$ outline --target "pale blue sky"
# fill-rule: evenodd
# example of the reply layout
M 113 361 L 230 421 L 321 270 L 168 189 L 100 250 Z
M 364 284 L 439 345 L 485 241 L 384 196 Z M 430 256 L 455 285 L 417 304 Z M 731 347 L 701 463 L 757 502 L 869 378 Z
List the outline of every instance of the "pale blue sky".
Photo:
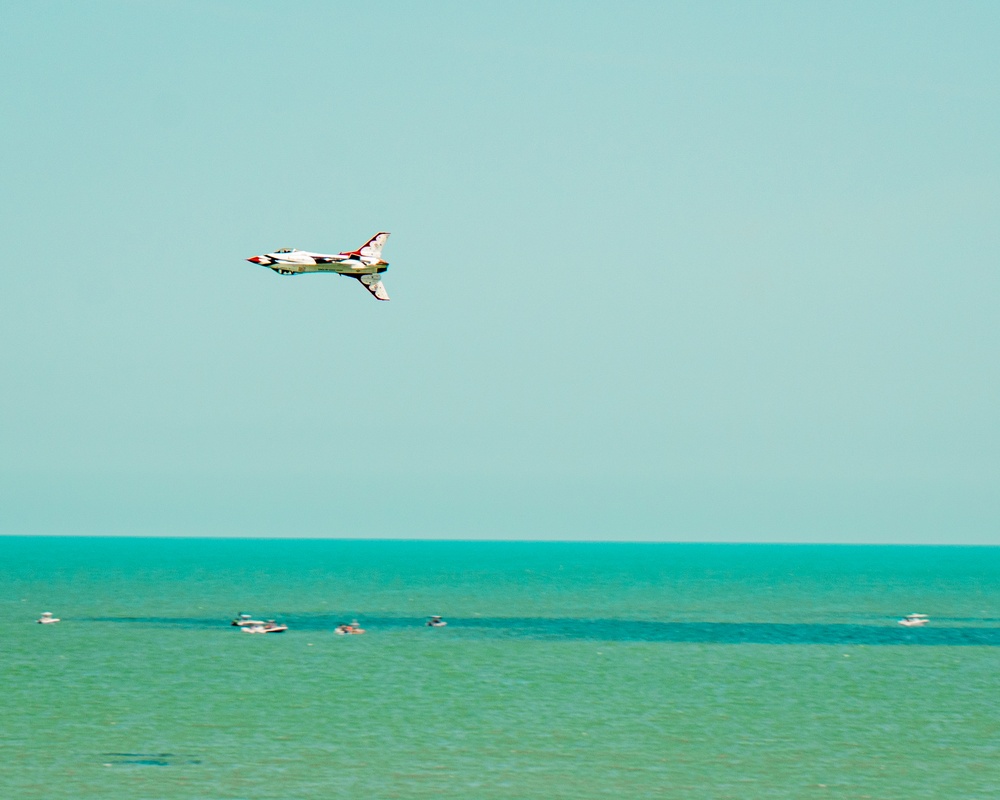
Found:
M 0 533 L 32 533 L 1000 543 L 1000 328 L 996 312 L 1000 290 L 1000 5 L 993 3 L 279 3 L 241 2 L 23 2 L 0 6 L 5 69 L 0 72 L 0 208 L 5 256 L 0 274 Z M 386 229 L 390 303 L 377 303 L 353 282 L 332 276 L 280 278 L 243 260 L 284 245 L 327 252 L 353 247 Z

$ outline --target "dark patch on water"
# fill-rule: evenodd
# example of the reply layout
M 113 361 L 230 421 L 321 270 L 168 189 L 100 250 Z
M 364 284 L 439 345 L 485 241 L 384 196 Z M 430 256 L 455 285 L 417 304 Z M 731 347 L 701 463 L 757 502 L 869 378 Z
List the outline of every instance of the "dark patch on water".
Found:
M 235 630 L 237 626 L 233 626 L 228 622 L 221 622 L 216 618 L 192 617 L 159 617 L 145 616 L 141 617 L 125 616 L 117 617 L 82 617 L 79 621 L 90 622 L 115 623 L 132 623 L 193 629 L 196 628 L 200 629 L 229 627 Z
M 434 635 L 478 636 L 489 638 L 527 638 L 531 639 L 724 644 L 775 644 L 963 646 L 1000 646 L 1000 627 L 947 625 L 936 627 L 933 622 L 925 628 L 904 628 L 892 622 L 881 624 L 720 622 L 671 622 L 636 620 L 522 617 L 516 618 L 465 618 L 447 617 L 449 627 L 433 631 Z M 92 618 L 100 622 L 131 623 L 192 629 L 238 630 L 226 622 L 211 618 L 129 617 Z M 332 632 L 336 625 L 353 619 L 354 615 L 294 614 L 277 615 L 289 625 L 289 632 Z M 369 632 L 425 628 L 426 617 L 370 616 L 358 614 L 362 626 Z
M 894 624 L 882 625 L 799 623 L 715 622 L 672 622 L 596 619 L 555 619 L 533 618 L 514 620 L 503 618 L 478 618 L 471 620 L 455 620 L 456 626 L 475 628 L 500 636 L 603 641 L 726 644 L 764 644 L 787 645 L 803 644 L 848 645 L 1000 646 L 1000 628 L 978 627 L 931 627 L 908 629 Z
M 105 764 L 109 766 L 121 765 L 136 766 L 196 765 L 202 762 L 198 759 L 188 756 L 169 753 L 102 753 L 103 757 L 113 759 Z

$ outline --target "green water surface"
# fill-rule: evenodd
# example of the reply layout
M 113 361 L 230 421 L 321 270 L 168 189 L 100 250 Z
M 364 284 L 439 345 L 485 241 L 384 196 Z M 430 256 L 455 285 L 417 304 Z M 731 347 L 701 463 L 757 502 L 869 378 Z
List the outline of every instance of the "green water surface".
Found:
M 1000 796 L 1000 553 L 997 549 L 383 542 L 52 539 L 2 539 L 0 796 L 7 798 L 801 798 L 992 798 Z M 280 635 L 246 636 L 227 623 L 239 610 L 286 619 L 291 630 Z M 928 629 L 905 632 L 894 620 L 914 610 L 932 615 Z M 369 632 L 362 637 L 335 637 L 332 625 L 356 615 Z M 433 612 L 452 623 L 437 631 L 421 624 Z M 64 620 L 50 627 L 33 623 L 43 609 Z

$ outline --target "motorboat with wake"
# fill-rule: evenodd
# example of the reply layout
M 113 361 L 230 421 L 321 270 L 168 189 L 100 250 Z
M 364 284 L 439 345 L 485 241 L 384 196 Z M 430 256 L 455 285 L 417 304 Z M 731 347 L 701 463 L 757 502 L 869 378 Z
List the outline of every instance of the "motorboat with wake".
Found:
M 240 625 L 242 632 L 256 634 L 278 633 L 283 632 L 288 630 L 288 626 L 284 624 L 279 624 L 274 620 L 269 620 L 256 624 Z
M 59 623 L 60 619 L 53 616 L 52 612 L 43 612 L 40 617 L 37 621 L 37 623 L 42 624 L 50 624 Z
M 898 620 L 898 624 L 905 627 L 919 627 L 926 626 L 929 621 L 928 615 L 913 613 L 915 614 L 910 614 L 903 618 Z

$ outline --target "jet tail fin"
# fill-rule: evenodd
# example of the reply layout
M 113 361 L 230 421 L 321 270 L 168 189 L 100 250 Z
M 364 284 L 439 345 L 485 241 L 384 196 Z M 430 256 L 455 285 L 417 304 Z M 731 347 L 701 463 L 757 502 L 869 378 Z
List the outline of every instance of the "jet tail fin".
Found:
M 369 256 L 374 258 L 381 259 L 381 252 L 390 234 L 387 232 L 379 232 L 358 249 L 357 253 L 362 256 Z
M 376 299 L 387 302 L 390 298 L 380 278 L 377 274 L 364 274 L 356 277 L 359 281 Z

